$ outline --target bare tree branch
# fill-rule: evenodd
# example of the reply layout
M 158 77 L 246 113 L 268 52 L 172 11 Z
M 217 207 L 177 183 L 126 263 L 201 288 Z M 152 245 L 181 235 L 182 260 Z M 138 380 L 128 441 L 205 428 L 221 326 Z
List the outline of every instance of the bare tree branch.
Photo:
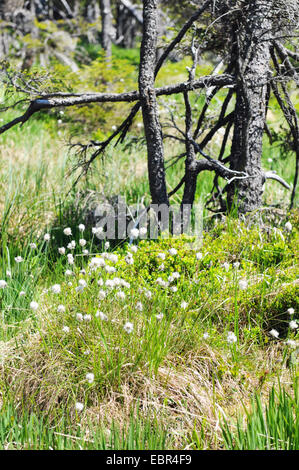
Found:
M 18 123 L 24 123 L 35 113 L 39 111 L 59 107 L 65 107 L 82 105 L 94 103 L 115 102 L 131 102 L 140 100 L 140 93 L 135 91 L 117 94 L 109 93 L 89 93 L 73 96 L 51 96 L 46 95 L 41 98 L 36 99 L 31 102 L 29 107 L 23 115 L 8 123 L 1 127 L 0 128 L 0 134 L 6 131 Z M 229 75 L 221 75 L 219 76 L 208 76 L 202 77 L 191 84 L 188 82 L 163 87 L 155 89 L 156 96 L 168 95 L 190 91 L 194 89 L 201 88 L 214 84 L 218 86 L 234 85 L 234 78 Z
M 299 87 L 299 75 L 297 71 L 290 62 L 289 57 L 284 47 L 278 42 L 274 42 L 275 48 L 282 62 L 282 64 L 286 69 L 287 75 L 289 75 L 297 84 Z
M 290 208 L 294 207 L 293 206 L 295 197 L 299 174 L 299 128 L 297 114 L 292 102 L 290 98 L 286 87 L 284 83 L 281 83 L 281 87 L 285 97 L 285 102 L 279 92 L 278 87 L 274 79 L 271 83 L 273 92 L 282 111 L 291 131 L 294 143 L 294 147 L 296 155 L 296 161 L 295 174 L 294 179 L 293 188 L 290 200 Z M 276 69 L 277 73 L 279 73 L 279 66 L 274 50 L 271 50 L 271 54 L 274 65 Z
M 120 3 L 133 15 L 140 25 L 143 25 L 143 18 L 141 12 L 138 11 L 136 6 L 129 1 L 127 0 L 120 0 Z
M 274 172 L 272 171 L 267 171 L 269 172 L 264 172 L 264 174 L 265 180 L 270 179 L 274 180 L 278 182 L 282 185 L 287 189 L 290 190 L 291 188 L 289 184 L 281 177 Z
M 197 21 L 200 16 L 205 12 L 212 2 L 212 0 L 207 0 L 201 8 L 197 10 L 183 26 L 177 35 L 174 39 L 168 46 L 163 53 L 157 63 L 155 71 L 156 76 L 161 67 L 163 63 L 175 47 L 176 45 L 180 43 L 183 38 L 194 22 Z

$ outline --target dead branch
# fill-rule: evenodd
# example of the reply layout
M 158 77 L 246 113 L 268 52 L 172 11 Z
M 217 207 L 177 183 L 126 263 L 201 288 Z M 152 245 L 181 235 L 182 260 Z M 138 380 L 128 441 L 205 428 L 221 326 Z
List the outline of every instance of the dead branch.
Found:
M 207 0 L 202 7 L 197 10 L 183 26 L 177 35 L 174 39 L 167 47 L 161 56 L 157 63 L 155 71 L 155 77 L 166 59 L 175 47 L 176 45 L 180 43 L 183 38 L 195 21 L 197 21 L 200 16 L 205 12 L 212 2 L 212 0 Z
M 275 48 L 282 63 L 285 66 L 287 74 L 296 82 L 299 87 L 299 75 L 297 71 L 290 62 L 289 57 L 284 47 L 278 42 L 274 42 Z
M 161 55 L 155 67 L 155 71 L 154 76 L 156 77 L 158 73 L 164 62 L 175 47 L 183 38 L 187 32 L 191 27 L 196 20 L 204 13 L 211 3 L 211 0 L 207 0 L 201 8 L 197 10 L 183 26 L 175 38 L 174 38 Z M 117 135 L 121 132 L 120 136 L 117 142 L 123 142 L 124 139 L 132 123 L 134 118 L 138 112 L 140 108 L 140 103 L 136 103 L 136 105 L 132 109 L 129 115 L 125 120 L 125 125 L 124 123 L 116 130 L 114 134 Z
M 200 149 L 204 148 L 213 137 L 218 130 L 222 127 L 228 124 L 229 122 L 234 120 L 234 111 L 231 112 L 231 113 L 224 117 L 220 120 L 218 119 L 215 125 L 208 133 L 204 138 L 199 145 Z
M 120 0 L 120 2 L 131 14 L 137 20 L 140 25 L 143 25 L 143 19 L 142 14 L 138 11 L 137 7 L 127 0 Z
M 185 112 L 185 145 L 186 149 L 185 172 L 185 182 L 184 191 L 181 204 L 182 211 L 183 217 L 183 221 L 186 217 L 190 216 L 183 211 L 184 204 L 192 206 L 194 201 L 196 189 L 197 181 L 195 150 L 192 141 L 192 111 L 189 99 L 188 92 L 184 92 Z
M 293 206 L 295 197 L 299 174 L 299 128 L 297 114 L 292 102 L 290 98 L 286 87 L 284 83 L 281 83 L 281 86 L 285 99 L 284 101 L 279 92 L 278 87 L 275 81 L 271 81 L 271 86 L 274 94 L 279 105 L 290 128 L 294 142 L 294 147 L 296 155 L 296 163 L 294 180 L 293 184 L 293 188 L 290 200 L 290 208 L 294 207 Z M 271 52 L 272 59 L 277 73 L 279 73 L 279 65 L 273 49 Z
M 18 123 L 24 123 L 34 114 L 39 111 L 60 107 L 66 107 L 82 105 L 94 103 L 115 102 L 129 102 L 138 101 L 140 98 L 140 93 L 135 91 L 117 94 L 109 93 L 87 93 L 75 96 L 60 96 L 50 97 L 46 95 L 41 98 L 37 98 L 31 102 L 29 107 L 23 115 L 8 123 L 1 127 L 0 128 L 0 134 L 6 131 Z M 203 88 L 212 84 L 220 85 L 224 86 L 228 84 L 234 84 L 234 78 L 229 75 L 221 75 L 219 76 L 208 76 L 202 77 L 191 84 L 188 82 L 163 87 L 155 89 L 156 96 L 168 95 L 181 93 L 199 88 Z
M 276 41 L 275 40 L 275 45 L 279 44 L 279 45 L 288 56 L 297 61 L 299 61 L 299 53 L 297 53 L 294 51 L 292 51 L 282 45 L 280 42 Z
M 264 174 L 265 180 L 270 179 L 274 180 L 278 182 L 287 189 L 290 190 L 291 188 L 289 184 L 281 177 L 278 175 L 273 171 L 267 171 L 269 172 L 264 172 Z

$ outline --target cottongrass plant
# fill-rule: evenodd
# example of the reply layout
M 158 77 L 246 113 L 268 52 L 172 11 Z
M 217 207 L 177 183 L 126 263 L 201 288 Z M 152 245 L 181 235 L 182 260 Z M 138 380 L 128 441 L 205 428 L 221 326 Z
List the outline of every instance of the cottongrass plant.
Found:
M 276 329 L 263 332 L 263 324 L 254 326 L 247 312 L 252 296 L 257 296 L 267 285 L 264 278 L 268 268 L 248 264 L 247 257 L 256 255 L 253 249 L 236 262 L 235 257 L 224 251 L 219 241 L 214 241 L 216 255 L 212 252 L 208 240 L 199 257 L 197 251 L 189 248 L 185 239 L 140 242 L 133 251 L 131 246 L 125 245 L 112 252 L 109 244 L 102 244 L 99 253 L 94 250 L 93 241 L 83 246 L 77 243 L 72 247 L 56 247 L 55 267 L 47 272 L 47 285 L 41 289 L 33 278 L 28 289 L 24 283 L 19 285 L 18 295 L 23 298 L 27 318 L 32 319 L 31 327 L 37 332 L 33 337 L 29 329 L 23 336 L 23 354 L 29 359 L 30 369 L 43 367 L 44 375 L 25 385 L 31 374 L 26 369 L 27 360 L 14 365 L 18 378 L 14 380 L 15 394 L 31 389 L 30 396 L 38 396 L 38 405 L 52 413 L 54 409 L 62 410 L 73 419 L 85 420 L 93 407 L 97 407 L 112 390 L 122 394 L 124 384 L 129 383 L 138 390 L 144 381 L 149 380 L 158 383 L 167 364 L 175 373 L 186 356 L 196 356 L 199 349 L 206 362 L 215 349 L 222 350 L 211 370 L 203 373 L 219 382 L 227 375 L 233 380 L 240 374 L 239 370 L 249 348 L 255 348 L 256 328 L 266 345 L 270 340 L 274 347 L 283 347 L 287 354 L 296 342 L 297 325 L 293 303 L 288 303 L 282 312 L 288 317 L 287 339 Z M 46 252 L 51 249 L 51 240 L 34 241 L 35 248 L 20 254 L 23 260 L 5 268 L 12 272 L 3 276 L 0 293 L 5 295 L 12 288 L 16 275 L 28 276 L 28 266 L 39 266 Z M 283 280 L 294 274 L 289 270 L 291 256 L 286 254 L 288 271 L 283 271 Z M 73 229 L 63 234 L 67 237 L 78 237 L 83 233 L 78 226 L 78 233 Z M 212 405 L 214 416 L 216 412 L 214 391 L 205 408 Z M 83 251 L 87 245 L 90 255 L 83 262 Z M 271 281 L 280 286 L 280 277 Z M 84 234 L 88 240 L 88 229 L 84 228 Z M 264 270 L 262 279 L 258 269 Z

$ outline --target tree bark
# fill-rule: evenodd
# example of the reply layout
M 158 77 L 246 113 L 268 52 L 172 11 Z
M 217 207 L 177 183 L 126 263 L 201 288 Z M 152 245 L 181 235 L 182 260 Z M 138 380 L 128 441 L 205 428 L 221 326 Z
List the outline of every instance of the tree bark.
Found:
M 239 213 L 244 213 L 254 210 L 260 206 L 262 201 L 263 185 L 264 180 L 261 167 L 262 140 L 265 125 L 267 86 L 269 78 L 270 45 L 271 35 L 273 1 L 255 0 L 247 3 L 247 10 L 243 17 L 236 33 L 237 45 L 237 55 L 238 59 L 237 70 L 236 105 L 234 123 L 234 131 L 231 150 L 230 165 L 231 169 L 246 172 L 250 178 L 236 181 L 228 187 L 228 204 L 230 208 L 237 203 Z
M 145 0 L 143 3 L 143 34 L 140 55 L 139 80 L 139 90 L 142 108 L 144 127 L 147 145 L 149 185 L 153 204 L 168 204 L 168 197 L 166 188 L 165 173 L 163 144 L 161 128 L 158 116 L 158 110 L 155 89 L 154 90 L 156 55 L 157 29 L 157 0 Z
M 184 93 L 185 109 L 185 118 L 186 140 L 186 158 L 185 163 L 184 190 L 181 205 L 181 232 L 182 232 L 189 227 L 191 215 L 191 210 L 194 202 L 196 190 L 198 173 L 197 168 L 195 151 L 194 147 L 191 141 L 192 137 L 192 111 L 187 92 Z
M 111 57 L 112 49 L 111 51 L 112 45 L 111 37 L 112 33 L 112 17 L 110 0 L 100 0 L 101 21 L 102 25 L 102 46 L 105 52 L 105 54 L 107 58 Z

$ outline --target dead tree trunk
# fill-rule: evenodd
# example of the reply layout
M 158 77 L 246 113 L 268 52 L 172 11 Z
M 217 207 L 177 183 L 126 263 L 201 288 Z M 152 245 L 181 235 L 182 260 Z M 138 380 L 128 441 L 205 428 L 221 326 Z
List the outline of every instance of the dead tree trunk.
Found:
M 244 213 L 254 210 L 261 205 L 264 180 L 261 165 L 262 141 L 265 123 L 267 87 L 269 76 L 270 44 L 272 23 L 271 19 L 273 2 L 264 0 L 255 0 L 248 3 L 246 14 L 242 17 L 239 28 L 236 32 L 237 52 L 237 74 L 236 103 L 234 125 L 234 133 L 232 142 L 230 163 L 231 169 L 246 172 L 250 178 L 235 180 L 228 189 L 228 204 L 230 208 L 236 202 L 239 212 Z
M 111 57 L 111 53 L 112 53 L 111 49 L 112 45 L 111 37 L 112 33 L 112 16 L 111 9 L 110 0 L 100 0 L 101 21 L 102 25 L 102 46 L 105 52 L 105 54 L 107 58 Z
M 136 45 L 136 36 L 140 31 L 140 24 L 142 27 L 142 16 L 138 8 L 130 2 L 125 0 L 121 0 L 118 4 L 117 8 L 116 29 L 117 30 L 116 37 L 117 44 L 125 48 L 134 48 Z
M 139 89 L 142 108 L 144 127 L 147 145 L 149 182 L 151 195 L 153 204 L 168 204 L 168 197 L 166 188 L 163 144 L 161 128 L 158 116 L 158 112 L 156 96 L 154 86 L 155 76 L 156 54 L 157 30 L 157 0 L 145 0 L 143 3 L 143 34 L 140 55 L 139 82 Z

